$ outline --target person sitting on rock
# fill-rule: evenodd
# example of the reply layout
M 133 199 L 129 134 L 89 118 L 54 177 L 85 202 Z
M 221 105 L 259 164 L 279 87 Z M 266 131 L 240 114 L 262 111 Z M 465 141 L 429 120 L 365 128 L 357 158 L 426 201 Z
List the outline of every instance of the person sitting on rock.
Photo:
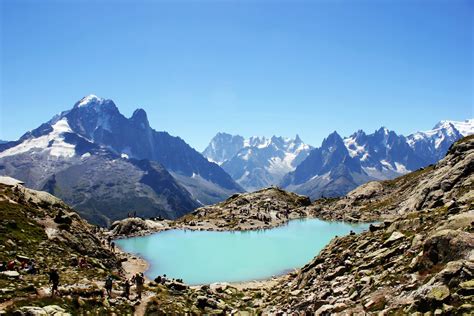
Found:
M 26 272 L 29 274 L 36 274 L 35 260 L 34 259 L 30 259 L 32 260 L 29 260 L 28 267 L 27 265 Z
M 131 284 L 130 283 L 128 279 L 127 278 L 123 284 L 123 291 L 122 296 L 126 298 L 127 299 L 129 299 L 130 291 Z
M 112 290 L 113 284 L 113 280 L 111 275 L 108 275 L 105 282 L 105 288 L 108 296 L 111 297 L 112 297 Z
M 143 273 L 137 273 L 135 277 L 135 281 L 137 294 L 137 298 L 140 299 L 141 299 L 141 295 L 143 290 L 144 284 L 144 278 Z
M 54 268 L 53 267 L 49 273 L 49 283 L 52 283 L 51 294 L 52 297 L 56 296 L 55 295 L 55 294 L 59 295 L 59 288 L 58 290 L 59 285 L 60 277 L 56 269 Z

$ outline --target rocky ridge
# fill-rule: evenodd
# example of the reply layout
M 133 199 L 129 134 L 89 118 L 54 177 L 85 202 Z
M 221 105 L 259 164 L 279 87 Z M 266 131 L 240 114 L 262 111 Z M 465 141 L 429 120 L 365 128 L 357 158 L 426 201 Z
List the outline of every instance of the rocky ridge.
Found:
M 318 314 L 377 313 L 393 313 L 397 314 L 433 312 L 438 315 L 469 314 L 474 310 L 472 302 L 474 265 L 474 177 L 472 173 L 474 162 L 474 137 L 467 137 L 453 145 L 445 158 L 435 165 L 389 182 L 368 184 L 350 193 L 347 198 L 316 202 L 311 206 L 314 215 L 329 219 L 369 220 L 387 216 L 392 218 L 371 226 L 370 230 L 361 234 L 336 238 L 327 246 L 312 261 L 296 272 L 282 278 L 279 284 L 269 290 L 266 300 L 268 313 L 314 312 Z

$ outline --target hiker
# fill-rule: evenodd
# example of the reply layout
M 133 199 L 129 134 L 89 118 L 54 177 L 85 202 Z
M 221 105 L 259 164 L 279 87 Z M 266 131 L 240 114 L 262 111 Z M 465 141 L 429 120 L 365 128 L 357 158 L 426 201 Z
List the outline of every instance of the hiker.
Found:
M 15 262 L 14 260 L 10 260 L 7 265 L 7 270 L 11 271 L 15 270 Z
M 108 275 L 105 282 L 105 287 L 107 294 L 111 299 L 112 296 L 112 292 L 113 280 L 111 275 Z
M 140 299 L 141 299 L 141 295 L 143 290 L 144 282 L 144 280 L 143 273 L 137 273 L 135 277 L 135 281 L 137 294 L 137 298 Z
M 110 245 L 111 251 L 114 252 L 115 252 L 115 242 L 112 241 Z
M 122 297 L 126 297 L 124 298 L 129 299 L 130 291 L 131 284 L 130 283 L 128 279 L 126 279 L 123 285 L 123 290 Z
M 51 294 L 52 297 L 54 297 L 55 293 L 59 295 L 59 289 L 58 291 L 59 282 L 60 278 L 58 273 L 56 269 L 54 268 L 53 267 L 49 273 L 49 283 L 52 283 Z
M 35 260 L 33 259 L 31 259 L 28 264 L 27 268 L 25 269 L 28 274 L 36 274 Z

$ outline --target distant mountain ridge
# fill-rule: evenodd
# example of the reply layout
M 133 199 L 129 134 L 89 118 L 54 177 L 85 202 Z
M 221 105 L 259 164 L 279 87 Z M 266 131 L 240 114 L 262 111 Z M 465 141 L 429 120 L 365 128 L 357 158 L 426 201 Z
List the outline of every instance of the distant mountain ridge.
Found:
M 294 171 L 287 174 L 280 184 L 284 188 L 298 193 L 307 195 L 314 199 L 323 196 L 327 197 L 338 196 L 345 194 L 359 185 L 372 180 L 381 180 L 390 179 L 436 162 L 444 156 L 451 145 L 461 137 L 474 134 L 474 120 L 470 119 L 462 122 L 452 121 L 442 121 L 434 126 L 432 130 L 412 134 L 406 137 L 382 127 L 370 135 L 361 130 L 344 139 L 335 132 L 328 136 L 319 148 L 314 149 L 309 155 Z
M 0 144 L 0 174 L 12 176 L 26 182 L 27 186 L 36 189 L 44 189 L 56 195 L 75 207 L 90 221 L 104 225 L 113 220 L 125 217 L 128 211 L 138 211 L 141 216 L 161 216 L 174 219 L 189 212 L 200 205 L 213 203 L 223 200 L 232 194 L 243 190 L 229 175 L 216 164 L 210 162 L 178 137 L 174 137 L 165 132 L 157 132 L 150 127 L 145 110 L 137 109 L 129 119 L 125 118 L 118 110 L 113 101 L 100 98 L 94 95 L 90 95 L 77 102 L 72 109 L 61 113 L 32 131 L 26 133 L 17 141 Z
M 307 157 L 312 147 L 304 143 L 297 134 L 294 139 L 274 136 L 270 138 L 262 137 L 251 137 L 246 139 L 239 135 L 232 135 L 224 133 L 218 133 L 203 152 L 203 154 L 209 161 L 213 161 L 219 164 L 225 171 L 231 175 L 233 179 L 248 191 L 252 191 L 272 185 L 278 185 L 285 174 L 295 169 L 297 165 Z

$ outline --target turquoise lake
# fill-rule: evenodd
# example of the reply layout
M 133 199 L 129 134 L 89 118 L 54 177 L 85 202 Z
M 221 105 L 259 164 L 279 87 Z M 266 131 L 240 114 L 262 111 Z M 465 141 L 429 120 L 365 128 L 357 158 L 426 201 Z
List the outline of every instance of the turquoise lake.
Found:
M 329 222 L 316 219 L 306 219 L 304 220 L 293 220 L 282 226 L 267 230 L 236 232 L 191 231 L 187 230 L 172 230 L 161 232 L 146 236 L 115 240 L 116 244 L 124 251 L 138 255 L 148 261 L 150 268 L 144 273 L 151 279 L 164 274 L 168 277 L 183 279 L 187 283 L 193 285 L 220 282 L 235 282 L 266 279 L 306 265 L 334 236 L 348 235 L 352 229 L 356 233 L 367 229 L 369 224 L 352 224 L 340 222 Z

